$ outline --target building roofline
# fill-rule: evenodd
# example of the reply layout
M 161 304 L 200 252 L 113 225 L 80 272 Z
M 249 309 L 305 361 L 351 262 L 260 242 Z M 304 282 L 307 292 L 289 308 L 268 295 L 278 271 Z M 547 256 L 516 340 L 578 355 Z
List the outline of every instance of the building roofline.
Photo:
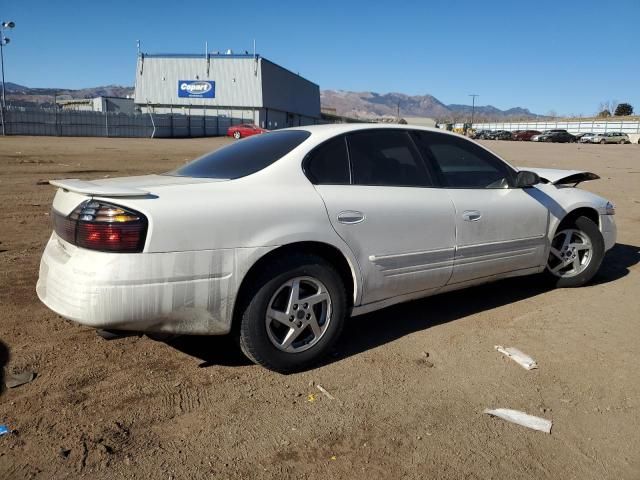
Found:
M 295 72 L 272 61 L 258 54 L 255 55 L 251 53 L 245 54 L 223 54 L 225 53 L 216 54 L 212 53 L 206 54 L 165 53 L 149 54 L 151 53 L 140 53 L 138 57 L 149 58 L 176 58 L 197 59 L 199 58 L 205 60 L 208 58 L 213 58 L 218 59 L 222 58 L 243 59 L 259 59 L 268 62 L 273 65 L 318 87 L 319 89 L 319 85 Z
M 304 77 L 299 74 L 292 71 L 270 60 L 263 57 L 261 57 L 263 62 L 264 61 L 265 61 L 285 71 L 306 81 L 306 82 L 310 83 L 319 88 L 319 85 Z
M 212 58 L 236 58 L 253 59 L 255 54 L 250 53 L 246 54 L 228 54 L 220 53 L 198 54 L 172 53 L 160 53 L 156 54 L 144 53 L 140 53 L 139 57 L 140 56 L 146 58 L 197 58 L 206 59 L 207 57 Z M 261 58 L 259 54 L 256 54 L 254 58 Z

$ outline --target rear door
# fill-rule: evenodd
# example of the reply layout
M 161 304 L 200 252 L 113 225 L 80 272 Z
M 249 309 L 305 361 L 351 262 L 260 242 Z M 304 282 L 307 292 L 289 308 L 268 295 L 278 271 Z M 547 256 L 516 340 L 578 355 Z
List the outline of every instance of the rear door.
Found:
M 454 206 L 446 192 L 435 187 L 433 175 L 426 166 L 407 131 L 396 129 L 373 129 L 354 132 L 329 140 L 312 152 L 305 161 L 305 172 L 314 184 L 324 201 L 333 227 L 356 255 L 364 280 L 362 305 L 409 293 L 434 290 L 444 286 L 452 275 L 455 239 Z
M 430 158 L 445 188 L 455 205 L 455 222 L 457 234 L 454 270 L 450 283 L 458 283 L 512 271 L 516 271 L 540 266 L 545 263 L 545 258 L 549 213 L 538 190 L 534 188 L 513 188 L 516 172 L 501 160 L 480 146 L 460 136 L 431 132 L 415 131 L 416 141 L 426 157 Z

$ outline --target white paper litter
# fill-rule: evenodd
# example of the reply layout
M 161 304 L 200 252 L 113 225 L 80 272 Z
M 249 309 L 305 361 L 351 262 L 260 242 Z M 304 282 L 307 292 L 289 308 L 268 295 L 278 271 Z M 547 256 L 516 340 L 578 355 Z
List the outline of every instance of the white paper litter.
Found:
M 537 362 L 533 358 L 517 349 L 513 347 L 508 347 L 506 348 L 500 345 L 495 346 L 496 350 L 510 358 L 527 370 L 537 369 L 538 367 Z
M 335 400 L 335 397 L 332 395 L 324 388 L 320 385 L 316 385 L 316 386 L 319 391 L 329 399 L 331 400 Z
M 530 415 L 520 411 L 508 409 L 500 408 L 498 409 L 485 409 L 483 413 L 491 415 L 516 424 L 547 433 L 550 433 L 552 425 L 551 421 L 546 419 Z

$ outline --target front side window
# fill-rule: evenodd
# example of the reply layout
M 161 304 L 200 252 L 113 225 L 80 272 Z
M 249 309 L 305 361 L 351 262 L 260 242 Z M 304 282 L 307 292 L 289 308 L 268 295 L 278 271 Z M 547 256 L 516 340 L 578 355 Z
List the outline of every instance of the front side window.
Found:
M 234 179 L 249 175 L 265 168 L 278 160 L 298 146 L 310 136 L 309 131 L 299 130 L 287 130 L 289 131 L 272 132 L 261 135 L 252 136 L 207 154 L 169 173 L 170 175 L 201 178 Z
M 515 172 L 506 164 L 475 143 L 453 135 L 430 132 L 415 131 L 415 136 L 426 157 L 430 158 L 441 173 L 445 186 L 451 188 L 472 188 L 476 189 L 499 188 L 509 188 L 513 183 Z
M 350 183 L 349 161 L 347 151 L 346 140 L 344 135 L 340 135 L 322 144 L 310 153 L 304 163 L 304 171 L 313 184 L 331 184 L 346 185 Z
M 352 183 L 358 185 L 425 187 L 434 185 L 408 133 L 402 130 L 377 130 L 367 130 L 350 133 L 347 137 L 352 171 Z

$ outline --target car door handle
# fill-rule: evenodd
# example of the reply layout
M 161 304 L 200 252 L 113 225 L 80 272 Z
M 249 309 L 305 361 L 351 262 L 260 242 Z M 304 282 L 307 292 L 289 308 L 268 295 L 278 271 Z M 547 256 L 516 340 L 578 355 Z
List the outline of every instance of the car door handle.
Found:
M 356 224 L 364 221 L 365 217 L 364 213 L 357 211 L 343 211 L 338 214 L 337 218 L 338 222 L 345 224 Z
M 462 217 L 465 221 L 475 222 L 480 220 L 482 216 L 481 212 L 480 212 L 476 210 L 468 210 L 463 212 Z

